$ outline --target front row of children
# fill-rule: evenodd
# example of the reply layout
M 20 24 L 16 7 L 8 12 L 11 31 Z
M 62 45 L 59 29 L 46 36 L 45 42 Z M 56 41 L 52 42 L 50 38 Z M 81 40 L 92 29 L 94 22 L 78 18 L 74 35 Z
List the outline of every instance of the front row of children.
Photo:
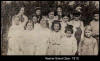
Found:
M 90 25 L 87 25 L 85 28 L 84 34 L 85 32 L 84 37 L 84 39 L 79 42 L 79 46 L 77 45 L 77 41 L 73 35 L 73 26 L 71 25 L 67 25 L 65 28 L 65 36 L 60 39 L 60 41 L 58 41 L 54 42 L 54 41 L 49 43 L 50 45 L 49 44 L 49 49 L 52 49 L 48 51 L 50 51 L 49 54 L 52 55 L 76 55 L 77 51 L 78 53 L 78 55 L 98 55 L 98 47 L 97 40 L 96 39 L 92 37 L 92 30 Z

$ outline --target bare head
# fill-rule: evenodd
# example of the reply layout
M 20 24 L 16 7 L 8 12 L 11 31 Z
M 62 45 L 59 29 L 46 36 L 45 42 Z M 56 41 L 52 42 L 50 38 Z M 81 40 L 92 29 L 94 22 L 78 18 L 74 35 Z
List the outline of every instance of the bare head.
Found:
M 63 20 L 65 23 L 69 21 L 69 17 L 68 16 L 65 16 L 64 15 Z
M 58 6 L 60 7 L 57 7 L 57 13 L 58 15 L 62 15 L 62 7 Z
M 85 37 L 90 38 L 92 35 L 92 29 L 90 25 L 87 25 L 85 28 Z
M 23 15 L 24 13 L 24 7 L 21 7 L 20 12 L 19 10 L 19 14 Z
M 67 25 L 65 28 L 66 37 L 71 37 L 73 33 L 73 26 L 71 25 Z
M 61 26 L 60 22 L 57 21 L 59 20 L 55 20 L 52 24 L 51 29 L 56 32 L 59 32 L 61 30 Z
M 50 11 L 48 15 L 49 17 L 49 18 L 53 19 L 54 17 L 54 11 Z
M 41 8 L 40 7 L 36 7 L 35 11 L 36 15 L 41 15 Z
M 30 30 L 30 31 L 34 28 L 34 24 L 33 21 L 29 20 L 26 24 L 25 26 L 25 30 Z
M 33 16 L 33 22 L 36 23 L 37 23 L 37 19 L 38 20 L 36 16 Z
M 45 28 L 48 28 L 48 21 L 43 18 L 42 18 L 40 22 L 40 25 Z

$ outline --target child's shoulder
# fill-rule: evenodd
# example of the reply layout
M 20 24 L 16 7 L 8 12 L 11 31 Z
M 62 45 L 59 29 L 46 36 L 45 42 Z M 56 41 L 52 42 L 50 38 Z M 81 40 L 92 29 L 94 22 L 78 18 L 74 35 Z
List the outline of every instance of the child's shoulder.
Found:
M 95 20 L 93 20 L 89 23 L 91 24 L 95 22 Z
M 93 38 L 91 38 L 94 43 L 98 41 L 96 39 L 92 37 Z

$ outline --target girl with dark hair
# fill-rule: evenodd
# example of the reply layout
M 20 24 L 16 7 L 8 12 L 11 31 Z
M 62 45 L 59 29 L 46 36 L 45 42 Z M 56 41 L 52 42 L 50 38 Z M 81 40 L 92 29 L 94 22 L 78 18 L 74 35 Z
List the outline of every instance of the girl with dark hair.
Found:
M 31 31 L 33 29 L 34 25 L 33 21 L 29 20 L 26 22 L 26 24 L 24 28 L 26 30 L 30 30 Z
M 52 28 L 51 34 L 50 32 L 51 35 L 48 43 L 49 45 L 48 50 L 47 54 L 48 52 L 48 55 L 59 55 L 60 53 L 59 47 L 60 45 L 61 34 L 60 29 L 61 31 L 61 26 L 60 21 L 59 23 L 57 19 L 56 22 L 55 20 L 52 24 L 51 30 Z
M 35 50 L 36 46 L 35 48 L 36 44 L 35 42 L 35 38 L 34 34 L 35 36 L 34 29 L 34 25 L 33 21 L 29 20 L 26 24 L 24 29 L 25 29 L 23 32 L 23 36 L 19 39 L 21 39 L 20 44 L 21 48 L 20 48 L 23 53 L 21 54 L 26 55 L 34 55 L 35 53 L 36 48 Z
M 52 31 L 59 32 L 60 29 L 61 31 L 61 26 L 60 21 L 54 20 L 54 22 L 53 22 L 51 27 Z
M 65 35 L 61 40 L 61 45 L 60 46 L 61 50 L 60 48 L 61 52 L 61 55 L 75 55 L 75 54 L 77 50 L 77 42 L 74 36 L 73 35 L 74 30 L 73 32 L 73 26 L 71 25 L 67 25 L 65 28 Z

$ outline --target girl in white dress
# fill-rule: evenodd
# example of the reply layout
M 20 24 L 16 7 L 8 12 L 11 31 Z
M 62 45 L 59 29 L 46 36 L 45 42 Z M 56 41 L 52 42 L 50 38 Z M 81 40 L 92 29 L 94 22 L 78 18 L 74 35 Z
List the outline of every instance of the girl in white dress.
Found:
M 50 34 L 51 34 L 50 37 L 49 41 L 48 44 L 49 42 L 48 53 L 47 51 L 48 55 L 59 55 L 60 53 L 60 48 L 59 50 L 60 45 L 61 33 L 60 29 L 61 31 L 61 26 L 60 22 L 56 21 L 55 20 L 52 24 L 52 30 Z
M 66 35 L 61 39 L 61 44 L 60 49 L 61 47 L 60 51 L 61 49 L 61 55 L 75 55 L 75 54 L 77 50 L 77 41 L 73 35 L 73 26 L 71 25 L 67 25 L 65 29 L 65 31 Z
M 28 20 L 28 18 L 24 15 L 23 14 L 24 12 L 23 13 L 24 9 L 25 8 L 21 8 L 20 12 L 16 15 L 12 17 L 12 25 L 9 30 L 8 35 L 8 53 L 6 54 L 11 55 L 20 55 L 22 53 L 20 49 L 20 43 L 21 39 L 20 39 L 22 35 L 22 33 L 24 29 L 24 27 L 26 23 Z M 22 21 L 21 17 L 22 18 L 24 19 Z M 20 16 L 22 15 L 24 16 L 22 17 Z
M 98 47 L 97 40 L 96 39 L 92 37 L 92 31 L 91 26 L 87 25 L 89 26 L 86 26 L 85 31 L 85 35 L 84 40 L 81 41 L 79 45 L 79 51 L 78 49 L 79 55 L 98 55 Z
M 33 21 L 29 20 L 26 24 L 24 28 L 26 29 L 23 31 L 23 37 L 20 39 L 22 39 L 21 48 L 24 56 L 25 55 L 34 55 L 35 53 L 35 49 L 36 51 L 35 46 L 35 42 L 34 37 L 35 39 L 34 32 L 34 27 L 33 29 L 34 25 Z
M 39 30 L 41 31 L 37 32 L 36 41 L 36 54 L 34 55 L 46 55 L 47 50 L 48 46 L 48 42 L 50 34 L 50 30 L 49 29 L 47 20 L 43 19 L 40 21 L 40 29 Z

